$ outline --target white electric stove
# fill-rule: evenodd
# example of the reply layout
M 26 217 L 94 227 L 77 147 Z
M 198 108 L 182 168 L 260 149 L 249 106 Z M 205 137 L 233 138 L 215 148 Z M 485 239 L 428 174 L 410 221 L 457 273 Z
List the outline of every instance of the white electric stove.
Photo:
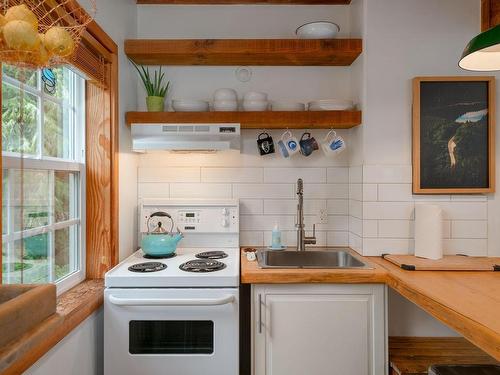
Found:
M 199 374 L 216 375 L 237 375 L 239 371 L 239 276 L 240 272 L 239 231 L 239 202 L 232 200 L 203 201 L 169 200 L 143 200 L 139 207 L 140 233 L 146 232 L 146 223 L 153 212 L 167 212 L 174 220 L 174 225 L 184 233 L 184 239 L 180 242 L 175 257 L 149 260 L 140 249 L 108 272 L 105 277 L 104 330 L 105 352 L 105 375 L 119 374 L 124 375 L 140 374 L 191 375 Z

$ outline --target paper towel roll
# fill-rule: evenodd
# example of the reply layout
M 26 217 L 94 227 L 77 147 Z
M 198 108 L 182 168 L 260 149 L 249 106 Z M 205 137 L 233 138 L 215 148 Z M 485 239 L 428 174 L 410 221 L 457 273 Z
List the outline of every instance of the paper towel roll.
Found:
M 437 260 L 443 258 L 443 245 L 442 222 L 443 215 L 442 210 L 439 206 L 426 204 L 417 204 L 415 210 L 415 256 L 423 258 Z

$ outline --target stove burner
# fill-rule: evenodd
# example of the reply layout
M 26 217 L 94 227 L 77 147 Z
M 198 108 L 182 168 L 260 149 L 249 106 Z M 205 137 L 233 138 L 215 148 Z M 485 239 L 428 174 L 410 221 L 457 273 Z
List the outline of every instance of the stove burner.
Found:
M 185 263 L 179 266 L 180 269 L 187 272 L 192 272 L 201 273 L 212 272 L 224 269 L 227 266 L 223 263 L 215 260 L 200 259 L 192 260 Z
M 164 255 L 154 255 L 144 254 L 143 257 L 147 259 L 169 259 L 174 257 L 177 255 L 174 253 L 170 254 Z
M 222 259 L 228 257 L 228 256 L 229 255 L 222 251 L 206 251 L 208 252 L 204 252 L 197 254 L 196 253 L 196 258 L 203 259 L 209 259 L 213 260 L 218 259 Z
M 134 272 L 144 273 L 161 271 L 162 270 L 167 268 L 167 265 L 163 263 L 157 262 L 147 262 L 145 263 L 141 263 L 133 265 L 128 268 L 129 271 Z

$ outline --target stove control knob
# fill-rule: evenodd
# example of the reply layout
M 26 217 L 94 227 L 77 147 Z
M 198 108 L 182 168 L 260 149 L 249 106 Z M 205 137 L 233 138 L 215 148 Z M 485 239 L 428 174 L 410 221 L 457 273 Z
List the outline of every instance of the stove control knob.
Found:
M 221 223 L 222 227 L 228 227 L 229 225 L 229 221 L 226 219 L 222 219 Z

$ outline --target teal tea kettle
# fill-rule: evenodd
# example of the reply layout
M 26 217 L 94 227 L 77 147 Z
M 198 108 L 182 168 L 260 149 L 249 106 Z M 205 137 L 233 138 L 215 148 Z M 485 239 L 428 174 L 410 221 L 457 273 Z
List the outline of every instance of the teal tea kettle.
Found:
M 173 234 L 173 229 L 174 223 L 171 215 L 165 212 L 155 212 L 148 217 L 147 224 L 147 228 L 148 232 L 142 234 L 141 247 L 145 254 L 154 257 L 168 256 L 174 254 L 178 243 L 183 239 L 183 235 L 177 227 L 177 233 Z M 171 227 L 168 233 L 163 226 L 162 221 L 158 221 L 157 225 L 152 231 L 150 227 L 150 222 L 153 217 L 166 218 L 171 221 Z

